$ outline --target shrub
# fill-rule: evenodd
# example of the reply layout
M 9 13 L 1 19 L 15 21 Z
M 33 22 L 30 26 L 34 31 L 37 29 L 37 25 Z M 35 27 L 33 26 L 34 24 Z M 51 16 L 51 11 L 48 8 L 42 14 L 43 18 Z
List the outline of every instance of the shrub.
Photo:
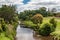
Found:
M 57 22 L 53 17 L 50 21 L 50 23 L 52 24 L 52 28 L 51 26 L 52 29 L 52 32 L 55 31 L 57 24 Z
M 6 24 L 2 24 L 2 30 L 5 31 L 7 30 L 7 25 Z
M 47 23 L 45 24 L 43 24 L 39 31 L 39 34 L 43 36 L 47 36 L 50 35 L 51 31 L 52 33 L 51 28 L 51 24 Z
M 0 32 L 2 32 L 2 28 L 0 23 Z
M 53 27 L 56 28 L 57 24 L 57 22 L 53 17 L 50 21 L 51 24 L 53 24 Z
M 2 17 L 0 20 L 1 23 L 0 28 L 1 30 L 0 31 L 6 31 L 7 29 L 7 25 Z
M 3 31 L 0 35 L 0 40 L 10 40 L 10 38 L 6 37 Z
M 40 23 L 41 24 L 43 20 L 43 16 L 41 14 L 37 14 L 32 17 L 32 22 L 35 24 Z
M 35 28 L 36 24 L 35 24 L 31 21 L 24 21 L 24 26 L 22 26 L 20 27 L 30 28 L 34 30 L 35 30 Z
M 37 14 L 32 17 L 32 22 L 35 24 L 37 24 L 37 26 L 35 26 L 35 30 L 36 28 L 38 32 L 40 25 L 41 23 L 42 25 L 43 17 L 41 14 Z
M 49 35 L 51 35 L 55 38 L 53 39 L 58 39 L 59 40 L 60 38 L 60 31 L 57 31 L 53 32 Z

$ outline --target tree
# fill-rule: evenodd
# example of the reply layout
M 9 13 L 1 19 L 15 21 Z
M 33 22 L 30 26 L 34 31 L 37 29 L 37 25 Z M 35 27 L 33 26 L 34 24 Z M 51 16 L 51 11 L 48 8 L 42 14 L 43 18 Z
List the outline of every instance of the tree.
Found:
M 35 28 L 39 29 L 39 24 L 42 24 L 43 18 L 44 17 L 40 14 L 37 14 L 32 17 L 32 22 L 35 24 L 37 24 L 37 27 Z
M 39 23 L 41 24 L 43 20 L 43 16 L 41 14 L 37 14 L 32 17 L 32 22 L 36 24 Z
M 41 11 L 39 13 L 43 15 L 45 17 L 48 15 L 46 9 L 46 7 L 42 7 L 38 10 Z
M 57 11 L 57 9 L 56 8 L 52 8 L 51 12 L 53 12 L 53 13 Z
M 41 7 L 40 10 L 42 11 L 46 11 L 46 7 Z
M 16 11 L 15 6 L 11 6 L 3 5 L 2 6 L 0 9 L 0 16 L 2 19 L 3 17 L 5 22 L 9 22 L 10 24 L 11 20 L 13 20 L 16 13 Z

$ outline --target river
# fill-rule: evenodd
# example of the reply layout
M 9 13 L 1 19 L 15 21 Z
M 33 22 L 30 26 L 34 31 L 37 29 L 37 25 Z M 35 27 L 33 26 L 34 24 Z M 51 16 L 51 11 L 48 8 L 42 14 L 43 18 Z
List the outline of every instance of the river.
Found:
M 26 28 L 21 28 L 19 24 L 16 31 L 17 32 L 16 36 L 16 40 L 35 40 L 33 37 L 33 30 Z
M 43 37 L 45 36 L 39 37 L 33 37 L 33 30 L 28 28 L 21 28 L 21 26 L 19 24 L 16 31 L 17 32 L 16 36 L 16 40 L 53 40 L 51 36 L 49 36 Z

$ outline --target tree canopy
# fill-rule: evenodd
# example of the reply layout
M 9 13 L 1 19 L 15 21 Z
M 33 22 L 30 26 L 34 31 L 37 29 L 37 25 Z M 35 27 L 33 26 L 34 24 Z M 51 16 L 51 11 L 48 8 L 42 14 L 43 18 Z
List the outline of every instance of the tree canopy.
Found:
M 16 12 L 16 8 L 17 7 L 13 6 L 2 5 L 2 7 L 0 9 L 0 17 L 5 19 L 4 20 L 4 21 L 9 22 L 11 22 L 11 20 L 14 21 L 14 17 L 17 15 Z

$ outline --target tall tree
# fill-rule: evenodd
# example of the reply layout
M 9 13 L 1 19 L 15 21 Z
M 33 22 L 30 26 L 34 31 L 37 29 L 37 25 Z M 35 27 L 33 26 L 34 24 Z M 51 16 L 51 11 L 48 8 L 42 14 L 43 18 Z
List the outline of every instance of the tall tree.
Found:
M 11 6 L 3 5 L 2 6 L 0 9 L 0 16 L 2 19 L 3 17 L 6 22 L 11 22 L 12 19 L 13 21 L 14 16 L 16 13 L 16 11 L 15 6 Z

